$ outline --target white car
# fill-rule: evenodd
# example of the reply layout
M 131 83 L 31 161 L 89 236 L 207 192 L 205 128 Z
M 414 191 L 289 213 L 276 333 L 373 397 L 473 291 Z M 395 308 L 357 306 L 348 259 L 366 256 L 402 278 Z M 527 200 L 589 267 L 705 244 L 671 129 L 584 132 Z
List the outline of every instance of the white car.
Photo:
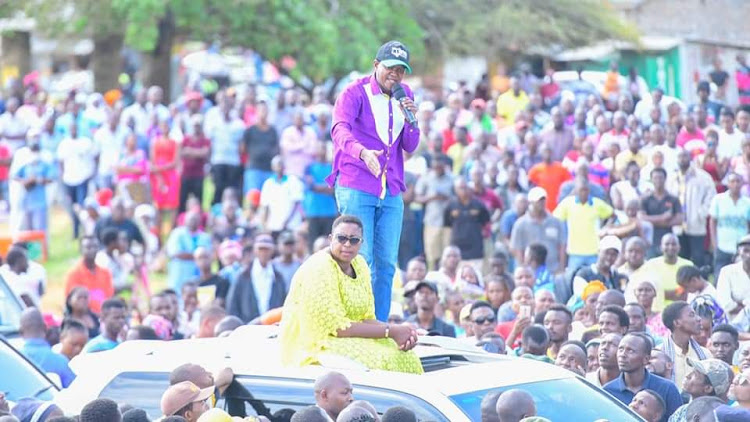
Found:
M 68 414 L 78 414 L 86 403 L 97 397 L 105 397 L 146 410 L 152 418 L 160 416 L 159 407 L 160 397 L 167 387 L 169 374 L 174 368 L 185 363 L 198 364 L 214 373 L 225 367 L 233 368 L 236 382 L 216 406 L 232 409 L 235 416 L 238 408 L 250 415 L 264 414 L 273 421 L 281 419 L 280 415 L 314 404 L 313 383 L 318 376 L 330 370 L 337 370 L 345 374 L 353 384 L 355 398 L 370 401 L 380 413 L 395 405 L 405 406 L 416 412 L 420 421 L 480 421 L 480 402 L 489 391 L 521 388 L 534 396 L 539 414 L 557 421 L 561 420 L 586 422 L 604 419 L 621 422 L 642 421 L 639 417 L 610 395 L 564 369 L 531 360 L 489 354 L 458 340 L 439 337 L 422 337 L 415 350 L 422 360 L 426 374 L 420 375 L 368 370 L 345 359 L 332 359 L 323 366 L 296 368 L 281 367 L 278 362 L 278 345 L 275 327 L 243 327 L 227 338 L 186 340 L 170 342 L 138 341 L 123 344 L 111 351 L 79 356 L 71 363 L 78 376 L 71 386 L 56 397 L 56 403 Z

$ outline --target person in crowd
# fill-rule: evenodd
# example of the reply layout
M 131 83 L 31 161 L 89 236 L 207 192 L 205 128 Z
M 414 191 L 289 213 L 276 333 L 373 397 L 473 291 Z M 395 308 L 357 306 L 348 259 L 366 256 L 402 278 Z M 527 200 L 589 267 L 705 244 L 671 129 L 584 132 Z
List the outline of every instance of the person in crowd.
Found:
M 245 165 L 243 189 L 244 194 L 255 189 L 260 190 L 265 180 L 272 176 L 272 172 L 270 164 L 273 157 L 280 153 L 278 135 L 276 128 L 270 124 L 269 117 L 269 107 L 266 101 L 259 101 L 256 106 L 256 123 L 245 130 L 243 137 L 242 150 L 248 157 Z
M 613 208 L 600 199 L 590 197 L 590 189 L 588 181 L 578 179 L 575 189 L 576 195 L 564 199 L 553 212 L 554 216 L 567 224 L 567 238 L 566 242 L 568 258 L 568 268 L 572 271 L 576 271 L 580 268 L 595 263 L 597 259 L 597 252 L 601 250 L 599 246 L 598 227 L 612 216 Z M 580 291 L 576 293 L 580 295 Z
M 99 317 L 91 309 L 89 304 L 90 298 L 88 287 L 79 286 L 71 289 L 70 293 L 66 296 L 64 317 L 78 321 L 86 327 L 90 338 L 98 336 L 100 332 L 99 321 Z
M 663 398 L 655 390 L 646 389 L 638 392 L 627 406 L 648 422 L 657 422 L 662 421 L 666 410 L 666 404 Z
M 750 235 L 745 235 L 737 242 L 736 249 L 739 258 L 738 262 L 727 265 L 720 270 L 717 283 L 717 300 L 722 309 L 726 312 L 729 319 L 734 320 L 739 314 L 744 313 L 750 302 Z
M 507 276 L 490 274 L 484 279 L 485 287 L 485 297 L 487 301 L 492 307 L 496 314 L 497 314 L 501 306 L 510 301 L 511 293 L 510 283 L 507 280 Z
M 652 170 L 650 174 L 654 189 L 651 193 L 642 199 L 640 218 L 654 225 L 653 238 L 661 240 L 666 234 L 671 233 L 673 227 L 677 227 L 682 225 L 684 220 L 684 214 L 682 206 L 678 198 L 670 194 L 666 189 L 667 172 L 663 168 L 657 167 Z M 657 244 L 654 242 L 650 249 L 649 254 L 651 257 L 658 255 Z
M 615 333 L 622 335 L 626 334 L 629 330 L 630 322 L 627 312 L 620 305 L 606 305 L 598 312 L 598 321 L 599 331 L 601 335 Z
M 264 229 L 277 235 L 286 230 L 295 230 L 301 222 L 301 213 L 304 194 L 304 186 L 300 179 L 293 175 L 287 174 L 283 159 L 279 155 L 271 160 L 271 167 L 274 174 L 263 183 L 260 195 L 260 220 Z
M 667 233 L 660 238 L 660 248 L 662 255 L 650 259 L 646 262 L 645 267 L 650 275 L 651 280 L 658 283 L 656 291 L 656 297 L 653 304 L 654 310 L 660 310 L 664 308 L 665 300 L 676 300 L 684 298 L 684 294 L 678 292 L 677 274 L 680 268 L 694 265 L 690 261 L 679 256 L 680 250 L 680 242 L 676 235 L 672 233 Z
M 464 262 L 471 264 L 478 271 L 482 270 L 484 255 L 484 244 L 475 240 L 482 238 L 482 229 L 491 219 L 485 206 L 479 200 L 472 197 L 465 179 L 455 179 L 454 186 L 456 198 L 450 201 L 444 212 L 444 224 L 451 229 L 451 245 L 455 245 L 462 251 L 461 256 Z
M 337 211 L 333 188 L 327 185 L 325 179 L 332 171 L 332 165 L 328 157 L 328 144 L 323 142 L 317 142 L 313 161 L 307 166 L 303 180 L 306 188 L 302 206 L 308 227 L 309 248 L 312 248 L 314 240 L 321 236 L 328 236 L 333 221 L 337 215 Z
M 635 280 L 640 279 L 642 275 L 645 275 L 646 266 L 644 268 L 645 260 L 645 256 L 647 248 L 647 243 L 640 237 L 635 236 L 628 238 L 625 242 L 625 255 L 624 253 L 625 262 L 617 268 L 618 273 L 625 275 L 631 280 Z M 625 291 L 627 299 L 632 300 L 633 296 L 632 286 L 629 284 Z
M 462 260 L 461 248 L 452 245 L 443 249 L 439 268 L 435 271 L 428 272 L 424 279 L 433 280 L 440 286 L 452 286 L 459 278 L 458 267 Z
M 309 406 L 299 410 L 291 417 L 290 422 L 329 422 L 333 420 L 319 407 L 317 406 Z
M 713 396 L 725 400 L 732 380 L 734 377 L 734 373 L 730 365 L 720 360 L 711 358 L 700 361 L 688 359 L 688 364 L 691 369 L 685 377 L 682 387 L 682 391 L 690 396 L 691 400 L 706 396 Z
M 565 229 L 562 222 L 550 214 L 545 207 L 545 201 L 548 194 L 542 187 L 536 187 L 531 189 L 528 195 L 529 211 L 519 218 L 513 226 L 510 239 L 510 248 L 518 264 L 524 262 L 524 253 L 532 243 L 541 243 L 546 249 L 546 259 L 542 264 L 546 265 L 546 270 L 554 274 L 561 273 L 565 267 Z
M 32 154 L 27 163 L 19 166 L 16 170 L 12 177 L 22 185 L 24 189 L 23 199 L 21 203 L 22 219 L 21 229 L 24 230 L 48 232 L 48 201 L 46 195 L 47 185 L 53 182 L 53 178 L 56 177 L 56 170 L 53 165 L 42 158 L 40 152 L 40 145 L 37 141 L 28 145 L 31 150 Z
M 613 289 L 622 290 L 627 282 L 627 277 L 618 273 L 614 266 L 620 253 L 622 246 L 621 240 L 615 236 L 605 236 L 598 244 L 599 251 L 596 262 L 578 269 L 573 279 L 572 289 L 575 296 L 581 296 L 586 286 L 592 281 L 599 280 L 609 289 Z
M 417 417 L 414 411 L 406 407 L 402 406 L 395 406 L 386 410 L 382 417 L 381 422 L 417 422 Z
M 603 386 L 603 389 L 625 404 L 630 404 L 636 396 L 635 392 L 647 389 L 653 390 L 667 405 L 660 422 L 665 422 L 682 403 L 679 391 L 673 383 L 660 377 L 653 375 L 645 368 L 650 358 L 652 346 L 651 342 L 646 336 L 639 334 L 627 334 L 622 339 L 618 347 L 617 356 L 618 365 L 621 373 L 619 377 Z
M 120 197 L 116 197 L 111 200 L 110 209 L 111 207 L 111 215 L 102 218 L 96 223 L 95 230 L 95 236 L 101 243 L 103 230 L 111 227 L 118 230 L 118 232 L 122 231 L 126 232 L 129 242 L 135 242 L 145 247 L 146 245 L 143 234 L 138 226 L 128 215 L 125 198 Z
M 135 325 L 137 326 L 130 327 L 127 331 L 124 341 L 145 340 L 163 340 L 156 332 L 154 328 L 144 325 Z
M 483 397 L 481 402 L 480 407 L 481 422 L 499 422 L 499 417 L 496 408 L 497 401 L 502 391 L 490 391 Z
M 706 222 L 710 213 L 710 205 L 716 194 L 716 189 L 712 179 L 708 173 L 692 164 L 692 158 L 690 152 L 683 149 L 678 154 L 678 162 L 679 168 L 675 178 L 671 179 L 667 189 L 678 198 L 684 209 L 684 221 L 681 227 L 682 234 L 680 235 L 681 251 L 681 256 L 692 261 L 696 266 L 704 266 L 706 253 L 704 245 L 708 228 Z
M 654 348 L 652 351 L 647 369 L 656 375 L 668 380 L 672 379 L 674 372 L 674 363 L 670 357 L 662 351 Z
M 50 402 L 46 402 L 33 398 L 21 398 L 15 405 L 9 414 L 3 415 L 3 412 L 0 412 L 0 420 L 7 422 L 50 422 L 63 417 L 63 411 L 56 405 Z
M 547 355 L 552 359 L 556 358 L 560 350 L 562 345 L 568 342 L 570 333 L 572 329 L 573 316 L 571 311 L 563 305 L 559 304 L 553 304 L 546 312 L 544 318 L 544 326 L 550 334 L 550 346 L 547 351 Z
M 105 398 L 99 398 L 90 402 L 84 406 L 78 418 L 79 422 L 98 422 L 102 421 L 113 422 L 122 422 L 122 415 L 118 405 L 115 401 Z
M 114 290 L 111 273 L 107 269 L 100 267 L 96 264 L 96 257 L 99 247 L 99 243 L 95 237 L 91 236 L 83 236 L 80 241 L 80 247 L 82 258 L 77 265 L 70 270 L 66 276 L 65 291 L 66 296 L 70 296 L 75 287 L 83 287 L 87 289 L 89 294 L 89 306 L 94 313 L 101 312 L 103 302 L 114 295 Z
M 534 310 L 533 301 L 533 292 L 531 288 L 524 286 L 517 286 L 513 291 L 511 297 L 511 307 L 516 316 L 514 320 L 498 324 L 495 331 L 506 339 L 506 345 L 510 350 L 518 347 L 521 334 L 527 327 L 533 323 L 533 314 Z
M 715 287 L 702 277 L 703 275 L 700 269 L 695 266 L 689 265 L 680 268 L 677 272 L 676 279 L 678 284 L 687 294 L 686 302 L 691 303 L 699 296 L 707 295 L 715 300 L 717 297 L 717 292 Z
M 202 114 L 193 114 L 189 120 L 189 124 L 192 129 L 192 133 L 186 134 L 179 149 L 179 161 L 182 165 L 180 174 L 178 214 L 185 212 L 188 198 L 192 196 L 198 199 L 199 203 L 203 203 L 203 191 L 204 181 L 206 174 L 205 170 L 211 156 L 211 141 L 208 139 L 203 131 L 203 126 L 204 120 Z
M 547 363 L 553 364 L 556 362 L 547 356 L 546 352 L 549 346 L 550 342 L 549 334 L 543 326 L 537 324 L 533 324 L 526 327 L 521 334 L 521 340 L 520 347 L 517 347 L 514 351 L 515 354 L 525 358 L 541 361 Z
M 101 316 L 100 320 L 103 331 L 100 335 L 89 340 L 84 348 L 83 353 L 91 353 L 109 350 L 113 349 L 118 346 L 120 337 L 127 320 L 127 307 L 124 301 L 118 298 L 114 298 L 105 300 L 101 308 Z
M 214 395 L 214 388 L 210 387 L 201 389 L 193 383 L 189 381 L 185 381 L 172 385 L 165 391 L 161 398 L 160 407 L 162 412 L 165 417 L 172 416 L 182 416 L 188 422 L 197 422 L 200 416 L 210 409 L 209 400 Z
M 44 371 L 56 374 L 60 379 L 63 388 L 67 388 L 75 378 L 75 375 L 68 365 L 68 359 L 63 355 L 53 352 L 51 347 L 46 338 L 46 334 L 47 328 L 41 313 L 37 308 L 28 308 L 21 313 L 19 330 L 24 342 L 21 348 L 21 352 Z
M 73 209 L 73 205 L 81 206 L 87 195 L 89 182 L 94 176 L 96 172 L 96 160 L 98 155 L 96 146 L 90 138 L 83 136 L 79 136 L 77 123 L 72 123 L 69 130 L 69 136 L 61 141 L 58 147 L 57 157 L 61 166 L 62 181 L 65 186 L 70 208 L 73 224 L 73 238 L 77 239 L 79 234 L 80 222 Z
M 448 158 L 441 155 L 432 158 L 430 171 L 425 175 L 419 178 L 415 187 L 415 202 L 424 205 L 424 251 L 429 270 L 437 267 L 440 253 L 449 245 L 451 236 L 450 228 L 445 223 L 445 211 L 453 195 L 453 176 L 446 170 Z
M 403 182 L 403 150 L 410 153 L 417 149 L 420 136 L 420 129 L 406 121 L 401 107 L 413 113 L 418 112 L 409 87 L 401 85 L 407 96 L 400 101 L 381 93 L 392 94 L 395 86 L 400 83 L 409 66 L 410 51 L 399 41 L 392 41 L 381 46 L 373 63 L 373 74 L 352 82 L 339 96 L 334 106 L 332 132 L 334 148 L 333 171 L 327 180 L 330 186 L 335 186 L 335 194 L 340 213 L 358 216 L 363 222 L 363 231 L 366 236 L 362 253 L 373 273 L 372 277 L 376 316 L 379 321 L 388 320 L 392 282 L 398 255 L 403 209 L 401 194 L 406 188 Z M 392 112 L 394 118 L 385 119 L 388 123 L 388 130 L 375 124 L 379 117 Z
M 74 319 L 66 319 L 62 321 L 60 336 L 59 351 L 57 345 L 52 348 L 70 360 L 81 353 L 89 339 L 89 333 L 87 328 L 80 322 Z
M 185 218 L 185 225 L 177 227 L 172 230 L 166 243 L 166 250 L 167 254 L 170 259 L 168 265 L 168 286 L 179 292 L 183 284 L 193 279 L 200 274 L 194 259 L 194 252 L 198 247 L 211 248 L 212 244 L 210 236 L 199 229 L 200 215 L 192 211 L 188 211 Z
M 544 315 L 550 307 L 556 303 L 556 299 L 554 293 L 548 290 L 544 289 L 539 289 L 534 295 L 534 315 L 539 316 L 540 319 L 539 324 L 543 319 L 542 315 Z
M 353 402 L 353 390 L 350 382 L 342 373 L 331 371 L 317 378 L 314 385 L 314 391 L 316 406 L 326 414 L 330 420 L 335 421 L 341 412 Z
M 306 168 L 313 161 L 318 141 L 318 139 L 313 128 L 305 124 L 305 120 L 304 111 L 298 110 L 292 115 L 292 125 L 284 129 L 280 134 L 280 154 L 283 160 L 284 166 L 287 170 L 289 175 L 292 175 L 300 179 L 304 177 Z
M 730 365 L 736 373 L 738 370 L 737 366 L 733 364 L 735 354 L 739 348 L 739 334 L 736 328 L 728 324 L 720 324 L 715 326 L 714 325 L 710 339 L 708 349 L 714 357 Z
M 743 183 L 742 177 L 735 173 L 730 173 L 726 178 L 728 186 L 728 190 L 717 195 L 712 199 L 709 212 L 710 218 L 710 246 L 714 256 L 714 275 L 720 277 L 721 269 L 731 264 L 740 242 L 747 233 L 750 226 L 750 199 L 740 194 Z M 735 313 L 733 307 L 725 308 L 731 314 Z
M 232 92 L 225 93 L 217 98 L 218 106 L 215 108 L 216 112 L 211 114 L 207 113 L 204 122 L 204 132 L 211 141 L 211 151 L 210 162 L 215 190 L 212 204 L 220 203 L 225 188 L 231 187 L 239 191 L 241 186 L 243 173 L 241 163 L 240 146 L 244 131 L 244 126 L 241 121 L 232 111 Z
M 281 273 L 284 280 L 286 291 L 290 290 L 292 278 L 301 265 L 301 261 L 296 258 L 294 251 L 295 240 L 294 235 L 290 232 L 284 232 L 279 236 L 277 244 L 278 256 L 273 261 L 274 268 L 280 273 Z
M 115 229 L 110 227 L 103 231 L 101 245 L 103 247 L 97 254 L 95 261 L 97 266 L 108 270 L 112 276 L 112 282 L 115 292 L 120 292 L 126 289 L 131 284 L 129 281 L 133 267 L 123 259 L 127 253 L 125 246 L 120 240 L 120 233 Z
M 193 254 L 195 262 L 199 272 L 199 276 L 191 282 L 197 285 L 197 293 L 198 305 L 203 306 L 209 306 L 212 304 L 216 304 L 220 306 L 225 306 L 230 287 L 230 282 L 226 279 L 213 271 L 213 257 L 209 249 L 202 247 L 198 247 Z
M 474 335 L 470 337 L 467 330 L 467 338 L 473 343 L 481 341 L 484 336 L 495 331 L 497 326 L 497 320 L 494 311 L 488 302 L 482 301 L 477 301 L 472 304 L 465 306 L 469 307 L 469 316 L 471 331 Z
M 359 407 L 355 407 L 350 405 L 341 411 L 339 415 L 336 420 L 336 422 L 375 422 L 375 419 L 370 412 L 365 409 Z
M 585 376 L 586 374 L 587 356 L 584 343 L 576 341 L 569 341 L 563 344 L 555 360 L 555 365 L 561 367 L 581 376 Z
M 417 304 L 417 312 L 409 317 L 407 321 L 415 325 L 417 328 L 425 330 L 430 334 L 435 334 L 450 337 L 456 337 L 456 331 L 454 327 L 435 315 L 435 308 L 439 300 L 438 288 L 434 283 L 423 281 L 417 284 L 414 295 L 416 306 Z
M 520 389 L 511 389 L 501 393 L 496 403 L 496 411 L 500 422 L 519 422 L 525 418 L 536 416 L 537 411 L 534 399 L 528 392 Z
M 227 316 L 226 311 L 222 306 L 217 305 L 212 305 L 206 306 L 201 310 L 198 330 L 195 337 L 200 338 L 210 338 L 215 336 L 215 329 L 219 322 Z
M 273 309 L 281 307 L 284 303 L 287 293 L 283 276 L 276 268 L 272 261 L 275 248 L 275 244 L 272 237 L 266 234 L 259 234 L 254 240 L 254 260 L 238 277 L 232 286 L 227 297 L 227 311 L 229 315 L 236 316 L 247 323 Z
M 530 182 L 545 190 L 546 206 L 547 210 L 551 212 L 555 209 L 561 186 L 565 182 L 571 179 L 571 175 L 566 168 L 562 166 L 559 161 L 552 161 L 553 150 L 551 146 L 547 144 L 543 144 L 540 149 L 542 158 L 542 162 L 533 166 L 529 171 L 528 176 Z
M 602 336 L 600 340 L 595 358 L 599 366 L 594 370 L 589 366 L 590 371 L 586 375 L 586 379 L 601 388 L 601 387 L 618 378 L 620 374 L 620 370 L 618 364 L 617 357 L 618 347 L 623 335 L 616 333 L 610 333 Z
M 364 225 L 357 217 L 345 215 L 338 218 L 333 224 L 330 248 L 314 254 L 302 265 L 295 275 L 289 295 L 285 303 L 281 325 L 281 336 L 282 362 L 286 365 L 304 365 L 317 362 L 322 352 L 340 354 L 356 360 L 369 367 L 407 372 L 422 373 L 422 368 L 416 356 L 410 350 L 416 345 L 416 332 L 410 326 L 375 322 L 369 273 L 366 261 L 358 255 L 363 238 Z M 349 323 L 348 328 L 341 328 L 344 323 Z
M 672 379 L 676 385 L 682 385 L 688 370 L 688 359 L 701 360 L 712 357 L 710 351 L 700 346 L 694 338 L 700 332 L 699 319 L 693 309 L 686 301 L 675 301 L 666 307 L 662 314 L 664 325 L 669 329 L 671 334 L 665 337 L 662 349 L 674 364 L 674 371 Z

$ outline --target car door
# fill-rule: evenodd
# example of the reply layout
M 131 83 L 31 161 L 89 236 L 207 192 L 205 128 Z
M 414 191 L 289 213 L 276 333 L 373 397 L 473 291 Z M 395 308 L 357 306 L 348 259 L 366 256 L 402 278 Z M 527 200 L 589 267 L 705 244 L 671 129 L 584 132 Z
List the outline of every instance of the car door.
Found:
M 281 420 L 288 415 L 305 407 L 315 404 L 312 380 L 305 380 L 282 378 L 242 376 L 235 379 L 253 396 L 253 400 L 246 400 L 245 409 L 248 415 L 257 415 L 256 408 L 267 408 L 271 416 L 272 421 Z M 425 401 L 412 395 L 394 390 L 363 386 L 355 384 L 353 387 L 355 399 L 369 401 L 381 415 L 388 409 L 395 406 L 404 406 L 416 412 L 419 421 L 447 422 L 448 420 L 439 410 Z

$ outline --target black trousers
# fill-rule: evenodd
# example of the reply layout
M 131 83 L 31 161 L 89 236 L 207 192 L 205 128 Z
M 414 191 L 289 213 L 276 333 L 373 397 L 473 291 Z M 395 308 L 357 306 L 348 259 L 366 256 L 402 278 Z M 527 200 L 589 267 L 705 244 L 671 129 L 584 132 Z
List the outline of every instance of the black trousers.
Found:
M 704 246 L 706 235 L 701 236 L 682 234 L 684 235 L 679 236 L 680 248 L 680 256 L 691 261 L 696 266 L 699 268 L 708 263 L 707 256 L 708 252 Z
M 242 187 L 243 171 L 241 166 L 240 166 L 222 164 L 212 165 L 212 173 L 215 190 L 212 204 L 216 204 L 221 202 L 222 194 L 226 188 L 235 188 L 238 192 L 241 204 L 242 200 Z
M 178 215 L 186 210 L 186 202 L 190 195 L 195 196 L 202 205 L 203 195 L 204 177 L 198 178 L 189 178 L 183 177 L 181 180 L 181 185 L 179 202 Z

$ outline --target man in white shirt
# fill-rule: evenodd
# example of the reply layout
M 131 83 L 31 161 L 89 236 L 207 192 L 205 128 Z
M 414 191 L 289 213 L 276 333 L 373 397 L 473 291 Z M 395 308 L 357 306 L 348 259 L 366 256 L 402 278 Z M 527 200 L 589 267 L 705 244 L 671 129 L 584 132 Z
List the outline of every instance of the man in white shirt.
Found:
M 265 181 L 262 187 L 260 196 L 261 218 L 262 224 L 265 230 L 277 233 L 286 230 L 294 231 L 301 222 L 301 204 L 304 194 L 304 185 L 297 177 L 285 174 L 285 170 L 281 156 L 277 156 L 272 159 L 271 165 L 274 175 Z
M 727 312 L 730 321 L 746 308 L 750 308 L 750 235 L 745 235 L 738 243 L 738 254 L 741 261 L 723 267 L 719 274 L 717 285 L 717 297 L 719 305 Z
M 12 154 L 26 144 L 26 136 L 29 128 L 17 111 L 19 107 L 18 99 L 11 97 L 6 104 L 6 112 L 0 115 L 0 136 L 10 147 Z
M 734 125 L 735 115 L 729 108 L 724 108 L 722 111 L 720 116 L 721 130 L 719 130 L 719 140 L 717 148 L 717 152 L 720 159 L 730 159 L 733 157 L 741 155 L 741 145 L 745 138 L 745 134 L 736 129 Z
M 134 103 L 123 110 L 121 117 L 121 121 L 127 123 L 132 119 L 135 124 L 134 130 L 139 136 L 144 136 L 150 123 L 148 117 L 149 115 L 146 108 L 147 94 L 145 90 L 141 89 L 136 94 Z
M 131 132 L 127 126 L 119 124 L 120 120 L 118 113 L 111 113 L 108 124 L 101 127 L 94 134 L 94 142 L 99 158 L 98 162 L 97 183 L 97 187 L 102 188 L 113 188 L 114 169 L 118 162 L 124 147 L 125 141 Z
M 0 276 L 7 282 L 10 287 L 24 302 L 28 306 L 38 306 L 46 284 L 46 272 L 40 273 L 39 269 L 40 265 L 28 259 L 28 254 L 25 248 L 17 245 L 13 245 L 8 252 L 6 258 L 6 264 L 0 266 Z M 33 269 L 30 264 L 34 265 Z
M 77 126 L 74 122 L 70 127 L 70 137 L 62 140 L 58 148 L 58 158 L 61 164 L 62 170 L 62 181 L 65 186 L 70 205 L 72 208 L 75 204 L 82 205 L 87 195 L 89 181 L 95 175 L 97 151 L 96 147 L 91 139 L 78 136 L 78 130 Z M 72 218 L 74 225 L 74 238 L 78 237 L 80 226 L 80 221 L 75 212 L 71 209 Z
M 163 99 L 163 89 L 158 86 L 150 86 L 147 93 L 148 101 L 145 106 L 148 117 L 156 114 L 159 121 L 167 121 L 170 117 L 170 113 L 168 108 L 161 103 Z

